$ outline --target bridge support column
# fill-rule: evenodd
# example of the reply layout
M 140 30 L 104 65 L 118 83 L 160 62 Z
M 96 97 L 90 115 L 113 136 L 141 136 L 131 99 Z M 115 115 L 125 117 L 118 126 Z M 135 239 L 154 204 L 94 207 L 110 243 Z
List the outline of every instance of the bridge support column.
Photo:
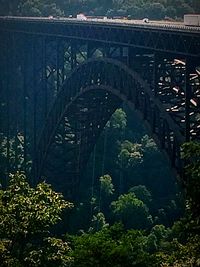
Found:
M 190 141 L 190 110 L 191 112 L 190 106 L 190 102 L 192 93 L 191 90 L 192 90 L 190 82 L 190 75 L 192 71 L 192 63 L 190 58 L 187 58 L 186 60 L 185 77 L 185 140 L 186 142 Z
M 6 51 L 5 50 L 6 54 L 5 61 L 6 59 L 5 66 L 6 66 L 5 71 L 5 80 L 6 100 L 6 124 L 7 122 L 5 135 L 6 137 L 6 169 L 7 181 L 10 171 L 10 137 L 11 127 L 10 108 L 11 104 L 10 99 L 12 87 L 11 88 L 11 83 L 13 79 L 11 78 L 12 76 L 12 64 L 13 64 L 12 60 L 13 50 L 13 46 L 12 41 L 11 34 L 7 34 L 7 43 L 8 43 Z
M 186 122 L 185 127 L 185 140 L 188 141 L 192 140 L 196 140 L 200 141 L 200 61 L 198 58 L 196 59 L 188 57 L 187 59 L 186 57 L 186 64 L 185 85 L 185 99 L 186 105 L 185 103 L 186 108 L 185 113 Z
M 29 50 L 30 48 L 28 46 L 29 42 L 25 44 L 24 48 L 23 53 L 24 51 L 23 58 L 22 68 L 23 78 L 23 146 L 24 154 L 23 152 L 24 161 L 23 168 L 26 174 L 27 155 L 27 129 L 27 111 L 28 93 L 27 95 L 28 86 L 30 86 L 29 81 L 30 66 L 31 67 L 29 64 Z

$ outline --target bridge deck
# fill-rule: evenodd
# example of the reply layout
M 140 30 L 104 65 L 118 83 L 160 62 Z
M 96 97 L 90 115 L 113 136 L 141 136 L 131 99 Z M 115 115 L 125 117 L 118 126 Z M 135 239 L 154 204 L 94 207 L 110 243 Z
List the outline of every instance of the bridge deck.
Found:
M 146 49 L 146 51 L 154 52 L 169 53 L 179 55 L 183 58 L 187 56 L 200 58 L 200 27 L 192 27 L 186 26 L 182 23 L 155 21 L 151 21 L 148 23 L 138 20 L 116 19 L 102 19 L 90 18 L 86 20 L 80 20 L 73 18 L 33 17 L 14 17 L 8 16 L 6 17 L 0 17 L 0 31 L 3 32 L 21 33 L 33 36 L 45 36 L 63 38 L 67 38 L 71 40 L 87 41 L 120 46 L 133 47 L 141 49 Z
M 168 30 L 186 32 L 192 32 L 190 33 L 200 32 L 200 27 L 194 26 L 186 26 L 183 22 L 163 21 L 155 21 L 151 20 L 147 23 L 140 20 L 117 19 L 111 19 L 107 18 L 105 19 L 93 18 L 89 18 L 86 20 L 82 20 L 74 18 L 70 18 L 60 17 L 61 18 L 53 17 L 22 17 L 6 16 L 4 17 L 0 17 L 0 20 L 15 21 L 39 22 L 54 23 L 61 23 L 76 24 L 76 23 L 80 24 L 80 23 L 96 25 L 105 25 L 113 27 L 113 26 L 130 27 L 151 29 Z

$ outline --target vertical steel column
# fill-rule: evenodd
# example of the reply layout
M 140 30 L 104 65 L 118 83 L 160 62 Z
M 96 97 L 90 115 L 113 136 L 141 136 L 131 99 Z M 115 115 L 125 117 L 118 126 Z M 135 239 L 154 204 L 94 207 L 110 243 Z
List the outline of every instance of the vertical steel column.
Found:
M 37 53 L 36 52 L 36 47 L 37 37 L 33 37 L 32 42 L 32 48 L 33 72 L 33 162 L 36 162 L 37 159 L 36 158 L 37 140 L 37 83 L 36 79 L 38 74 L 37 75 L 36 57 Z M 34 185 L 37 178 L 36 176 L 37 172 L 36 167 L 37 169 L 37 164 L 33 164 L 33 183 Z
M 130 47 L 128 49 L 128 60 L 127 58 L 128 65 L 132 70 L 133 68 L 134 60 L 135 56 L 135 52 L 134 48 Z
M 153 87 L 155 88 L 152 88 L 154 93 L 155 98 L 156 97 L 158 92 L 158 86 L 159 78 L 158 71 L 159 65 L 158 67 L 159 63 L 158 58 L 160 58 L 158 54 L 156 53 L 154 53 L 154 61 L 153 76 Z
M 77 65 L 77 53 L 76 55 L 77 51 L 77 47 L 75 42 L 71 42 L 71 70 L 73 70 Z
M 0 43 L 0 134 L 4 133 L 3 132 L 3 124 L 4 126 L 3 117 L 3 104 L 2 100 L 3 102 L 4 86 L 4 81 L 3 81 L 5 77 L 4 76 L 4 67 L 5 69 L 4 63 L 5 65 L 4 59 L 5 53 L 4 49 L 5 43 L 6 42 L 2 41 Z M 3 36 L 2 32 L 1 34 L 1 38 Z M 3 38 L 2 38 L 3 40 L 5 39 Z
M 46 56 L 47 58 L 46 51 L 46 37 L 43 37 L 42 42 L 42 79 L 44 98 L 44 118 L 48 117 L 47 116 L 48 108 L 48 103 L 47 86 L 47 60 Z
M 57 92 L 55 93 L 58 93 L 60 89 L 60 45 L 59 38 L 57 38 L 56 41 L 56 90 Z
M 91 56 L 91 52 L 92 48 L 91 47 L 90 42 L 87 42 L 87 58 L 88 60 Z
M 94 47 L 94 45 L 90 42 L 88 42 L 87 45 L 87 59 L 91 58 L 93 53 Z
M 157 53 L 154 53 L 154 60 L 153 77 L 152 90 L 154 94 L 155 98 L 157 96 L 158 88 L 158 83 L 159 81 L 158 76 L 159 78 L 158 73 L 158 57 Z M 155 108 L 155 106 L 153 106 L 151 110 L 151 117 L 150 121 L 152 128 L 152 133 L 156 133 L 157 119 L 156 120 L 157 116 L 157 112 Z
M 6 54 L 5 61 L 6 59 L 5 66 L 6 74 L 5 72 L 6 78 L 6 123 L 7 121 L 6 128 L 6 170 L 7 180 L 9 175 L 10 169 L 10 105 L 11 87 L 11 64 L 12 64 L 11 60 L 12 46 L 12 42 L 11 33 L 8 33 L 6 37 L 7 37 L 7 43 Z M 6 182 L 7 184 L 7 181 Z
M 56 89 L 57 93 L 59 92 L 65 79 L 65 61 L 65 57 L 64 44 L 62 39 L 58 38 L 56 40 L 56 82 L 57 84 Z
M 19 144 L 18 137 L 18 122 L 19 124 L 18 117 L 20 116 L 18 113 L 19 106 L 18 101 L 18 96 L 19 92 L 16 89 L 13 83 L 12 86 L 13 92 L 12 96 L 15 102 L 16 103 L 13 103 L 14 108 L 15 114 L 15 119 L 13 116 L 12 120 L 14 124 L 14 133 L 13 131 L 14 137 L 14 153 L 15 157 L 14 164 L 14 171 L 17 171 L 18 169 L 18 156 L 19 158 L 18 151 L 18 142 Z M 16 44 L 14 49 L 13 47 L 12 60 L 12 69 L 11 71 L 13 75 L 14 79 L 18 79 L 16 69 L 18 63 L 17 61 L 17 57 Z M 13 33 L 12 38 L 13 45 L 17 43 L 15 33 Z
M 190 109 L 191 91 L 190 80 L 190 76 L 192 64 L 190 57 L 186 59 L 185 74 L 185 140 L 186 142 L 190 141 Z
M 26 174 L 27 153 L 27 90 L 28 82 L 27 84 L 28 74 L 28 68 L 31 66 L 28 66 L 28 49 L 29 49 L 27 41 L 25 36 L 24 35 L 23 45 L 24 43 L 23 52 L 23 125 L 24 143 L 24 165 L 23 167 Z
M 60 52 L 59 52 L 62 62 L 60 67 L 61 71 L 61 82 L 63 85 L 65 78 L 65 53 L 64 44 L 62 41 L 60 45 L 61 47 Z
M 110 44 L 105 44 L 103 48 L 104 54 L 103 52 L 104 57 L 110 57 Z
M 120 60 L 123 61 L 123 47 L 121 45 L 119 49 L 121 50 L 119 51 L 120 55 L 118 56 L 120 56 Z

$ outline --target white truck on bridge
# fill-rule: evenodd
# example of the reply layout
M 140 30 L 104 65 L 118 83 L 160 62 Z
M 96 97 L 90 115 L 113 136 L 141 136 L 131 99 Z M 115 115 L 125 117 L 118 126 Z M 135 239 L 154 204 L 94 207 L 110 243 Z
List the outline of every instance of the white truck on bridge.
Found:
M 188 14 L 184 15 L 184 25 L 189 26 L 200 26 L 200 14 Z

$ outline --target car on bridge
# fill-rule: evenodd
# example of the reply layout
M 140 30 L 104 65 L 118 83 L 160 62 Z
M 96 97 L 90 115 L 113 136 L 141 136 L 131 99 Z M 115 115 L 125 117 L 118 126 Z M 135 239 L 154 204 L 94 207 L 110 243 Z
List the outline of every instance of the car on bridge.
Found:
M 87 20 L 87 17 L 82 13 L 78 14 L 77 14 L 76 18 L 79 20 L 83 20 L 81 21 Z

